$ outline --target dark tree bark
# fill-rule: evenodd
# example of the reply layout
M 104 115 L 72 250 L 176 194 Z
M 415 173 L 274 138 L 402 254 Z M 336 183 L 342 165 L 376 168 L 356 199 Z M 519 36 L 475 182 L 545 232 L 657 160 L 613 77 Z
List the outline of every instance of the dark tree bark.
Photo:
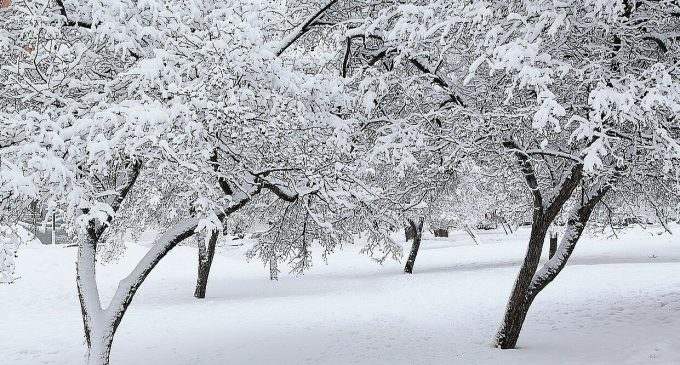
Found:
M 193 296 L 200 299 L 205 298 L 210 271 L 214 256 L 218 237 L 218 231 L 213 231 L 209 240 L 207 246 L 203 240 L 199 238 L 198 247 L 198 267 L 196 288 Z
M 552 223 L 563 206 L 577 187 L 582 177 L 583 167 L 581 163 L 574 164 L 571 169 L 555 188 L 546 203 L 539 187 L 535 171 L 528 155 L 524 152 L 512 141 L 507 141 L 503 145 L 514 153 L 519 167 L 524 177 L 533 199 L 533 211 L 531 232 L 527 251 L 514 285 L 508 302 L 502 324 L 496 335 L 495 341 L 497 347 L 504 349 L 510 349 L 515 347 L 524 321 L 536 293 L 532 296 L 528 295 L 532 281 L 537 270 L 548 227 Z
M 519 337 L 523 322 L 527 314 L 531 304 L 536 297 L 549 283 L 553 281 L 565 266 L 590 218 L 594 208 L 610 188 L 606 187 L 600 189 L 575 208 L 568 221 L 564 236 L 555 254 L 538 272 L 533 275 L 529 284 L 524 293 L 524 298 L 516 312 L 515 322 L 504 322 L 497 335 L 497 346 L 504 349 L 510 348 L 514 348 Z
M 537 269 L 546 233 L 545 228 L 542 222 L 538 222 L 532 226 L 528 249 L 524 261 L 521 267 L 514 285 L 506 310 L 501 327 L 496 336 L 496 346 L 505 349 L 514 348 L 530 305 L 530 301 L 526 294 L 532 278 Z
M 410 274 L 412 273 L 415 262 L 421 242 L 423 226 L 424 222 L 424 218 L 420 217 L 417 223 L 410 218 L 408 221 L 410 228 L 414 234 L 412 247 L 403 272 Z
M 434 232 L 434 236 L 437 237 L 448 237 L 448 229 L 447 229 L 441 228 L 443 229 L 435 229 Z
M 555 254 L 557 249 L 558 237 L 557 233 L 552 233 L 550 234 L 549 245 L 549 258 L 551 259 Z

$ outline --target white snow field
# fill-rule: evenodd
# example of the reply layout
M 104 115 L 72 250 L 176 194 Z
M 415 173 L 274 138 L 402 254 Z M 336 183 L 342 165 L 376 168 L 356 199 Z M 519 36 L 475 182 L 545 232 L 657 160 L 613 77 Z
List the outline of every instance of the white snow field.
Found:
M 509 237 L 500 232 L 480 232 L 481 245 L 476 245 L 461 232 L 447 239 L 425 239 L 412 275 L 402 274 L 402 264 L 392 261 L 378 266 L 352 246 L 331 256 L 327 266 L 318 260 L 312 270 L 300 277 L 282 273 L 278 282 L 268 280 L 268 270 L 259 262 L 246 262 L 243 257 L 244 248 L 221 248 L 214 262 L 206 300 L 193 299 L 196 257 L 195 248 L 179 246 L 166 257 L 139 290 L 116 335 L 111 358 L 112 364 L 561 364 L 680 364 L 680 227 L 674 226 L 676 235 L 657 235 L 659 228 L 635 229 L 620 233 L 620 239 L 586 236 L 578 245 L 569 265 L 532 305 L 516 350 L 498 350 L 489 345 L 502 315 L 517 268 L 526 247 L 526 228 Z M 15 284 L 0 286 L 0 364 L 80 364 L 85 350 L 75 284 L 75 248 L 33 246 L 20 249 L 17 268 L 21 277 Z M 118 282 L 149 247 L 131 243 L 124 257 L 118 263 L 101 266 L 98 272 L 104 302 L 110 298 Z

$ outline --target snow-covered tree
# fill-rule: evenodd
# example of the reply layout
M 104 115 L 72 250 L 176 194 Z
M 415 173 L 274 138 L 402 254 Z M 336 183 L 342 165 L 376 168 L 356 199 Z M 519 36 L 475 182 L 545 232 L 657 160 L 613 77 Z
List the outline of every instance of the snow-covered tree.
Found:
M 509 302 L 505 318 L 496 338 L 499 348 L 514 348 L 528 309 L 535 296 L 556 277 L 567 261 L 597 204 L 606 196 L 617 193 L 617 187 L 629 180 L 661 181 L 678 174 L 680 148 L 678 123 L 679 103 L 678 37 L 675 32 L 680 23 L 676 1 L 519 1 L 437 2 L 383 5 L 358 20 L 346 21 L 347 45 L 342 69 L 359 76 L 369 124 L 381 137 L 381 149 L 392 148 L 405 161 L 419 148 L 463 149 L 478 161 L 487 161 L 492 155 L 504 152 L 516 162 L 532 200 L 532 232 L 528 250 Z M 538 264 L 547 231 L 560 215 L 566 216 L 566 229 L 556 255 L 539 270 Z M 440 129 L 428 134 L 432 125 Z
M 533 198 L 532 232 L 528 250 L 511 295 L 504 320 L 496 338 L 500 348 L 514 348 L 531 302 L 541 290 L 553 280 L 565 265 L 597 204 L 623 181 L 641 177 L 641 173 L 659 176 L 677 171 L 680 146 L 676 119 L 680 110 L 677 90 L 680 84 L 676 59 L 680 49 L 671 29 L 676 29 L 680 19 L 671 15 L 669 9 L 652 2 L 624 2 L 577 2 L 563 3 L 523 1 L 467 6 L 467 24 L 480 32 L 484 40 L 477 49 L 467 80 L 481 80 L 502 90 L 503 103 L 494 109 L 494 113 L 510 115 L 517 120 L 507 125 L 503 145 L 515 158 Z M 564 234 L 556 254 L 539 270 L 538 263 L 547 230 L 566 205 L 571 205 Z
M 171 249 L 193 235 L 198 238 L 199 272 L 195 296 L 204 297 L 216 240 L 233 213 L 268 225 L 248 254 L 263 259 L 274 278 L 282 261 L 300 273 L 311 265 L 311 248 L 320 246 L 325 255 L 362 234 L 369 238 L 364 250 L 379 261 L 400 255 L 400 247 L 390 240 L 390 232 L 407 221 L 419 233 L 427 220 L 451 219 L 466 227 L 490 213 L 512 221 L 529 214 L 532 225 L 527 253 L 519 272 L 496 341 L 499 348 L 514 348 L 532 300 L 560 273 L 600 202 L 620 202 L 640 194 L 660 222 L 667 221 L 666 209 L 677 203 L 680 150 L 679 6 L 675 0 L 560 1 L 422 1 L 406 2 L 152 0 L 148 1 L 30 0 L 2 3 L 0 30 L 0 224 L 13 221 L 36 200 L 44 204 L 48 212 L 62 212 L 69 235 L 78 243 L 77 280 L 90 363 L 107 363 L 116 328 L 145 278 Z M 151 225 L 161 229 L 155 244 L 119 286 L 110 302 L 102 306 L 95 275 L 97 260 L 122 253 L 121 234 L 140 233 Z M 539 261 L 547 232 L 560 220 L 565 220 L 564 234 L 556 254 L 539 269 Z M 420 237 L 410 253 L 405 272 L 413 269 Z
M 199 232 L 210 248 L 226 217 L 239 210 L 256 197 L 274 200 L 272 216 L 284 223 L 294 220 L 302 225 L 281 225 L 262 237 L 262 242 L 292 242 L 293 230 L 302 229 L 303 240 L 318 241 L 332 247 L 373 225 L 367 221 L 363 194 L 353 193 L 355 167 L 351 144 L 346 141 L 350 120 L 343 111 L 351 102 L 340 79 L 323 71 L 324 52 L 308 57 L 290 47 L 310 17 L 306 16 L 293 31 L 287 25 L 294 13 L 284 3 L 155 1 L 141 3 L 33 0 L 12 5 L 4 14 L 0 42 L 3 51 L 0 147 L 3 211 L 38 199 L 64 212 L 67 226 L 78 241 L 77 280 L 90 363 L 107 363 L 115 331 L 144 279 L 173 247 Z M 117 245 L 115 233 L 151 224 L 163 227 L 155 243 L 119 286 L 109 304 L 100 303 L 95 272 L 97 259 L 104 248 Z M 367 250 L 378 247 L 381 235 L 376 235 Z

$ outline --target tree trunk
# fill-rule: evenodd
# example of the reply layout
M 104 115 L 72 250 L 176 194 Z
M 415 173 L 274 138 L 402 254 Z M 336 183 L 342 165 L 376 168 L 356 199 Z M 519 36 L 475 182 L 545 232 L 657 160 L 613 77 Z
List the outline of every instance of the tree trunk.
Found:
M 86 342 L 89 348 L 91 344 L 91 335 L 93 324 L 99 317 L 101 313 L 101 304 L 96 279 L 96 252 L 97 240 L 88 234 L 88 235 L 78 246 L 76 265 L 76 281 L 83 323 Z M 91 222 L 88 228 L 89 233 L 93 232 L 95 223 Z
M 503 322 L 496 336 L 496 346 L 505 349 L 515 348 L 523 324 L 531 304 L 535 298 L 559 273 L 565 266 L 589 219 L 595 206 L 607 192 L 610 187 L 605 187 L 600 189 L 593 195 L 585 199 L 571 214 L 568 220 L 566 229 L 559 247 L 546 264 L 537 272 L 537 267 L 546 233 L 545 229 L 554 218 L 553 214 L 549 215 L 538 224 L 534 222 L 528 250 L 523 264 L 513 289 Z M 553 236 L 556 244 L 557 236 Z
M 87 363 L 93 365 L 105 365 L 109 363 L 109 356 L 113 338 L 113 330 L 107 334 L 102 333 L 106 327 L 101 324 L 105 318 L 106 312 L 102 310 L 96 279 L 96 255 L 97 239 L 94 235 L 94 224 L 92 221 L 88 230 L 88 237 L 79 245 L 77 257 L 76 268 L 77 275 L 76 279 L 79 299 L 80 300 L 84 331 L 87 347 Z
M 82 241 L 79 245 L 76 267 L 77 275 L 77 285 L 83 319 L 85 337 L 88 349 L 88 364 L 97 365 L 107 365 L 115 333 L 121 321 L 137 291 L 148 275 L 169 251 L 185 239 L 193 235 L 198 224 L 198 219 L 191 219 L 176 225 L 158 238 L 130 274 L 120 281 L 111 301 L 106 309 L 102 309 L 98 291 L 95 271 L 96 265 L 96 248 L 99 235 L 94 234 L 94 222 L 88 229 L 88 238 Z
M 550 259 L 554 256 L 557 249 L 558 237 L 557 233 L 552 233 L 550 234 L 549 245 L 549 259 Z
M 524 321 L 530 305 L 533 298 L 526 297 L 526 294 L 534 274 L 537 269 L 546 234 L 546 230 L 541 221 L 533 223 L 528 247 L 526 255 L 519 272 L 512 291 L 501 326 L 496 335 L 496 346 L 502 349 L 510 349 L 515 347 Z
M 53 213 L 52 216 L 52 225 L 51 244 L 54 245 L 56 244 L 56 213 Z
M 109 365 L 110 354 L 113 340 L 113 333 L 105 334 L 98 334 L 94 333 L 91 339 L 91 343 L 88 347 L 87 358 L 87 365 Z
M 277 280 L 278 282 L 278 271 L 279 273 L 278 267 L 278 263 L 277 258 L 273 255 L 271 256 L 270 257 L 269 263 L 270 269 L 270 280 Z
M 208 242 L 207 246 L 202 238 L 198 238 L 198 265 L 197 280 L 194 297 L 201 299 L 205 297 L 209 275 L 215 252 L 218 235 L 218 231 L 213 231 Z
M 422 233 L 424 221 L 424 218 L 420 217 L 417 223 L 413 220 L 409 219 L 408 221 L 411 231 L 414 232 L 413 241 L 412 247 L 403 272 L 411 274 L 413 269 L 420 245 L 422 237 Z
M 518 339 L 522 326 L 535 295 L 529 295 L 529 291 L 537 269 L 548 228 L 581 181 L 583 169 L 583 164 L 579 163 L 573 165 L 571 169 L 553 189 L 548 201 L 544 201 L 533 165 L 528 155 L 513 141 L 503 141 L 503 146 L 514 152 L 519 168 L 523 175 L 533 199 L 532 227 L 527 251 L 511 293 L 503 320 L 495 338 L 495 346 L 504 349 L 514 348 Z

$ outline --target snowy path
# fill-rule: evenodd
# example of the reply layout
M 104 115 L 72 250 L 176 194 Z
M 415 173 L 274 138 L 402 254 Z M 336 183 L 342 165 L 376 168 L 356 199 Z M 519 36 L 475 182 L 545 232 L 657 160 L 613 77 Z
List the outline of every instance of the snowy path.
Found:
M 281 276 L 279 282 L 270 282 L 260 262 L 244 263 L 241 249 L 222 250 L 216 258 L 206 299 L 200 302 L 192 297 L 195 274 L 195 251 L 185 246 L 173 251 L 143 285 L 115 338 L 111 364 L 301 364 L 370 364 L 379 363 L 402 364 L 530 364 L 609 364 L 680 364 L 680 240 L 675 236 L 651 236 L 647 231 L 628 234 L 620 240 L 586 238 L 577 248 L 571 265 L 538 297 L 530 313 L 517 350 L 503 351 L 491 348 L 489 344 L 497 326 L 524 250 L 526 231 L 509 238 L 500 234 L 481 235 L 483 244 L 475 247 L 464 235 L 456 235 L 449 240 L 425 240 L 412 277 L 401 273 L 401 264 L 393 262 L 378 266 L 351 250 L 332 256 L 328 266 L 319 263 L 304 277 Z M 14 286 L 0 286 L 0 359 L 2 364 L 77 364 L 84 353 L 80 316 L 74 281 L 74 249 L 34 247 L 21 250 L 18 269 L 22 277 Z M 123 262 L 102 267 L 99 272 L 105 300 L 113 293 L 117 278 L 122 277 L 146 248 L 132 244 Z

